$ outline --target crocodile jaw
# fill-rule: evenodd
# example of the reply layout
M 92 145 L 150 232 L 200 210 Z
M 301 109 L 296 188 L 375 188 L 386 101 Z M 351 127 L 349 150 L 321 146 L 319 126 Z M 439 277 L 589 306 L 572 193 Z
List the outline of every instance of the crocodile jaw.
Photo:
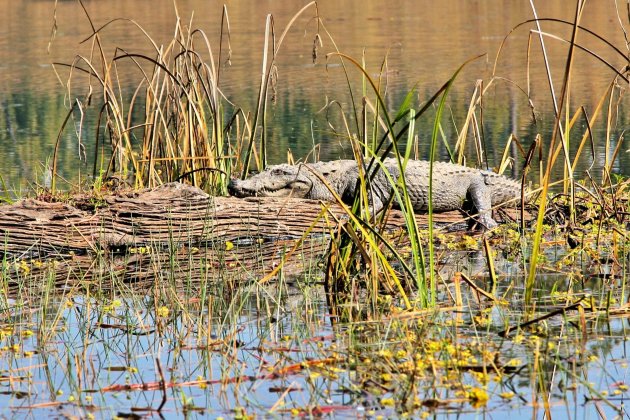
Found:
M 312 186 L 301 180 L 293 179 L 289 181 L 278 179 L 270 179 L 263 182 L 255 177 L 245 180 L 232 179 L 228 185 L 228 190 L 230 195 L 241 198 L 248 197 L 285 197 L 306 198 Z

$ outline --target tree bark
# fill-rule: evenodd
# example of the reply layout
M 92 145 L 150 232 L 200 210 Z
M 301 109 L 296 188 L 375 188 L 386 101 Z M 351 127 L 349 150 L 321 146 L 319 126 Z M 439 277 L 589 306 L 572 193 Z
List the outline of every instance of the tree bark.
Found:
M 5 255 L 16 257 L 42 258 L 69 255 L 79 255 L 106 250 L 121 250 L 146 246 L 160 247 L 176 245 L 198 246 L 210 242 L 248 243 L 257 240 L 269 241 L 300 238 L 310 229 L 309 235 L 327 235 L 344 213 L 339 205 L 311 200 L 290 198 L 256 198 L 212 197 L 197 188 L 173 182 L 152 190 L 111 194 L 101 198 L 79 199 L 74 204 L 26 199 L 11 205 L 0 206 L 0 231 Z M 464 223 L 464 216 L 458 211 L 434 214 L 434 222 L 441 224 Z M 401 212 L 392 209 L 388 217 L 388 228 L 394 229 L 404 227 L 404 220 Z M 416 215 L 419 226 L 427 226 L 427 215 Z

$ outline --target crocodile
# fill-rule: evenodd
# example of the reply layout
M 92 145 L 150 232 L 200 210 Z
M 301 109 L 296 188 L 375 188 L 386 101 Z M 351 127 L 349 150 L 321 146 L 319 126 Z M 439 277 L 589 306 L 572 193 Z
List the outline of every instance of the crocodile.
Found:
M 331 189 L 346 203 L 351 204 L 354 199 L 359 170 L 356 160 L 338 160 L 327 162 L 306 163 L 293 165 L 283 164 L 270 166 L 265 170 L 245 180 L 232 179 L 227 187 L 230 195 L 238 197 L 291 197 L 330 201 L 336 201 Z M 497 222 L 492 218 L 492 207 L 511 201 L 515 202 L 521 195 L 521 183 L 490 171 L 476 169 L 445 162 L 433 162 L 433 211 L 440 212 L 455 210 L 466 210 L 476 214 L 478 222 L 484 227 L 489 229 L 497 226 Z M 430 161 L 408 160 L 405 172 L 405 180 L 409 196 L 415 213 L 428 212 Z M 370 206 L 375 213 L 381 211 L 392 193 L 391 184 L 383 170 L 379 169 L 371 184 Z M 389 173 L 394 181 L 398 179 L 400 172 L 396 159 L 389 158 L 384 160 L 382 165 Z M 394 199 L 394 207 L 399 206 Z

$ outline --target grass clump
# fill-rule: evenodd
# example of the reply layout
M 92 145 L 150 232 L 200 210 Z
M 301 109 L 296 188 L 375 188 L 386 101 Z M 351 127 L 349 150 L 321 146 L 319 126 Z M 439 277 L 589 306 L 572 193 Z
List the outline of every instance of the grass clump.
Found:
M 94 109 L 97 129 L 93 176 L 106 179 L 113 176 L 128 180 L 137 188 L 150 187 L 173 181 L 185 181 L 216 194 L 225 195 L 227 183 L 241 157 L 245 156 L 245 174 L 255 150 L 260 119 L 263 124 L 261 145 L 262 157 L 266 157 L 264 117 L 275 59 L 285 34 L 298 16 L 315 4 L 306 5 L 294 18 L 273 48 L 269 59 L 266 45 L 258 109 L 252 114 L 246 113 L 228 100 L 221 90 L 221 75 L 229 63 L 231 52 L 229 16 L 224 6 L 219 33 L 219 47 L 213 50 L 207 34 L 202 29 L 194 29 L 192 19 L 186 25 L 178 14 L 172 40 L 165 45 L 158 45 L 137 22 L 118 19 L 96 28 L 85 6 L 80 1 L 93 33 L 83 41 L 91 45 L 89 56 L 78 55 L 72 64 L 57 63 L 56 67 L 65 67 L 70 70 L 66 84 L 70 97 L 76 86 L 88 85 L 87 94 L 74 98 L 64 126 L 77 114 L 80 128 L 89 109 Z M 131 52 L 116 47 L 113 54 L 108 54 L 104 40 L 106 32 L 122 22 L 144 35 L 150 52 Z M 56 153 L 59 147 L 59 135 L 52 164 L 52 191 L 56 189 Z M 136 86 L 130 94 L 126 88 L 133 73 L 138 74 Z M 273 36 L 273 19 L 268 19 L 267 40 Z

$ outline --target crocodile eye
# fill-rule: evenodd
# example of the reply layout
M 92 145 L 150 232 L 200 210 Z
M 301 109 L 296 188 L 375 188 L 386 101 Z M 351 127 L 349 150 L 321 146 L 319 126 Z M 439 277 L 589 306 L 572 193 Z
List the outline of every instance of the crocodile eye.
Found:
M 285 174 L 285 171 L 283 169 L 279 168 L 275 168 L 271 170 L 271 175 L 276 176 L 280 176 Z

